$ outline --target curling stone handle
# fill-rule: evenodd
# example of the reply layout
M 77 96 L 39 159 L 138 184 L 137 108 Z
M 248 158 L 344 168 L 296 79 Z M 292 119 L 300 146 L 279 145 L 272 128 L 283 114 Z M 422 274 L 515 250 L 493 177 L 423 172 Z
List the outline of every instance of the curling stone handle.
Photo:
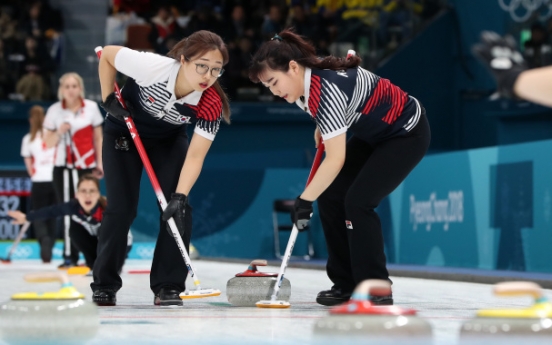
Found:
M 255 271 L 257 270 L 257 266 L 267 266 L 267 260 L 257 259 L 254 260 L 249 264 L 250 270 Z
M 64 285 L 70 283 L 67 275 L 61 272 L 42 272 L 38 273 L 31 273 L 24 276 L 25 281 L 32 282 L 59 282 Z
M 360 283 L 356 288 L 353 295 L 359 296 L 369 294 L 367 295 L 383 296 L 391 294 L 391 285 L 389 281 L 386 280 L 371 279 L 365 280 Z
M 523 282 L 505 282 L 499 283 L 494 286 L 494 294 L 498 296 L 522 296 L 528 295 L 532 296 L 536 299 L 543 298 L 543 293 L 542 288 L 538 284 L 531 282 Z

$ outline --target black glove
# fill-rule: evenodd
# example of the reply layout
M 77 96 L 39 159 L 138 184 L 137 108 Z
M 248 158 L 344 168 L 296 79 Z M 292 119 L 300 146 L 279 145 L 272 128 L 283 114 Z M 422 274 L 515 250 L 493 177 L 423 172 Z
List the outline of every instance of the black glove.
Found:
M 181 236 L 184 236 L 185 226 L 185 212 L 187 201 L 187 196 L 183 194 L 179 193 L 172 193 L 171 198 L 167 206 L 162 215 L 162 221 L 168 221 L 172 217 L 176 224 L 178 230 Z M 167 230 L 172 237 L 173 235 L 169 225 L 167 223 Z
M 520 73 L 527 69 L 526 63 L 517 48 L 516 42 L 512 36 L 501 37 L 496 32 L 484 31 L 481 35 L 481 43 L 474 45 L 473 52 L 492 72 L 497 82 L 498 93 L 503 97 L 510 98 L 516 97 L 513 89 L 516 80 Z
M 123 108 L 119 101 L 118 101 L 116 97 L 115 92 L 114 92 L 107 96 L 105 102 L 100 102 L 100 106 L 108 113 L 119 120 L 124 121 L 124 117 L 132 117 L 132 113 L 133 109 L 131 103 L 125 100 L 125 104 L 127 107 L 127 109 Z
M 313 202 L 304 200 L 299 197 L 297 197 L 291 214 L 291 218 L 292 222 L 296 225 L 298 230 L 301 231 L 308 229 L 308 223 L 312 216 L 313 212 Z

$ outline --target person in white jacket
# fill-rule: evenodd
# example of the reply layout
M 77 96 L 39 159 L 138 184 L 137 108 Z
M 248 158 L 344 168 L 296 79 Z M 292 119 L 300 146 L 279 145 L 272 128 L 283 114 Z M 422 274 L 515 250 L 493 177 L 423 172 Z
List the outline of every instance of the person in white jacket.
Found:
M 35 210 L 52 205 L 56 203 L 56 197 L 52 181 L 52 177 L 55 149 L 47 147 L 43 140 L 43 134 L 44 110 L 41 106 L 35 105 L 29 109 L 29 116 L 30 132 L 23 137 L 21 148 L 21 156 L 23 157 L 27 172 L 31 179 L 32 183 L 30 201 L 31 199 L 31 209 Z M 56 238 L 56 224 L 55 219 L 44 220 L 36 221 L 33 225 L 34 234 L 40 246 L 40 256 L 43 263 L 50 263 L 52 258 L 52 251 Z

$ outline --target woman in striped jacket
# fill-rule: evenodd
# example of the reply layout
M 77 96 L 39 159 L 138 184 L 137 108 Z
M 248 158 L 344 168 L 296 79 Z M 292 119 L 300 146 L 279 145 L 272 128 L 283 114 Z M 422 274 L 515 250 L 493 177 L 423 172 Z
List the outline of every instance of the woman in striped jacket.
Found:
M 424 108 L 417 99 L 409 95 L 391 82 L 360 67 L 361 59 L 354 55 L 345 59 L 331 56 L 320 58 L 315 55 L 315 48 L 302 38 L 289 30 L 285 30 L 262 45 L 253 57 L 249 75 L 252 82 L 262 82 L 275 95 L 297 105 L 307 113 L 316 123 L 315 142 L 322 138 L 325 144 L 326 156 L 311 182 L 296 200 L 292 217 L 299 230 L 304 229 L 312 214 L 313 201 L 318 200 L 319 211 L 328 249 L 327 273 L 334 286 L 318 294 L 316 301 L 324 305 L 334 305 L 348 301 L 356 285 L 365 279 L 378 279 L 389 280 L 380 220 L 374 208 L 401 183 L 424 156 L 430 143 L 430 131 Z M 374 304 L 392 304 L 394 299 L 390 296 L 371 296 Z

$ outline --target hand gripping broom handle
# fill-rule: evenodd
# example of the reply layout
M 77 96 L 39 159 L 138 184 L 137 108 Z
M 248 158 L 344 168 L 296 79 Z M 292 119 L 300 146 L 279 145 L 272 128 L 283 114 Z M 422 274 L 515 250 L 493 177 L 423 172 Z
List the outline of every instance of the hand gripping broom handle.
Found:
M 274 287 L 274 291 L 271 297 L 271 301 L 275 301 L 277 298 L 283 279 L 284 274 L 288 264 L 299 232 L 295 223 L 294 222 L 293 226 L 280 269 L 277 279 L 277 283 Z M 315 175 L 321 163 L 322 158 L 325 148 L 324 143 L 320 140 L 317 150 L 309 176 L 306 185 L 307 187 Z
M 148 176 L 152 185 L 159 204 L 163 212 L 167 206 L 167 202 L 154 171 L 152 167 L 134 123 L 132 117 L 125 117 L 124 120 L 128 128 L 134 143 L 139 154 Z M 195 286 L 200 290 L 200 283 L 194 272 L 191 262 L 181 237 L 180 236 L 173 218 L 169 218 L 168 223 L 173 236 L 182 255 L 190 275 L 193 278 Z M 114 88 L 116 97 L 124 109 L 128 109 L 121 94 L 118 84 L 115 81 Z M 102 53 L 102 47 L 96 47 L 95 51 L 99 59 Z

